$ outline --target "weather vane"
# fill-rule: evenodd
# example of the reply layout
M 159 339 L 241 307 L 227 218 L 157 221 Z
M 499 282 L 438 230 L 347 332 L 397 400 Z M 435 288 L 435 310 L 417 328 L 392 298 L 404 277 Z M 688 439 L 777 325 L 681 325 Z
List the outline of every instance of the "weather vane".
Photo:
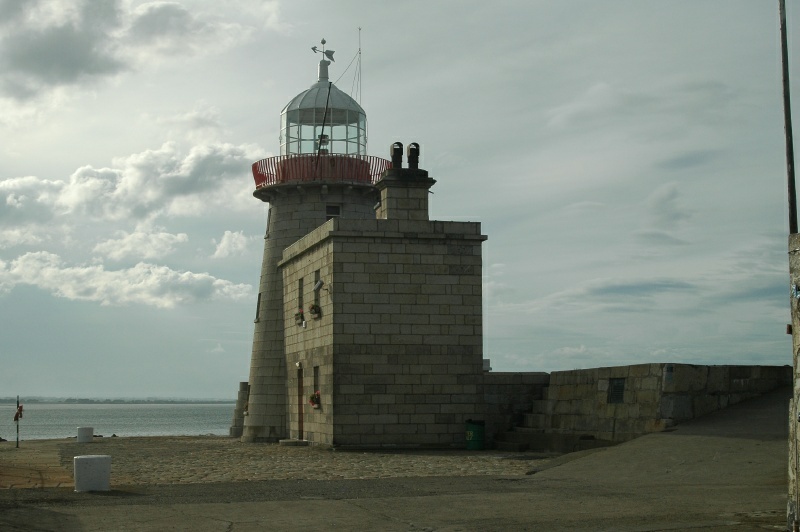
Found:
M 324 47 L 327 41 L 323 38 L 321 41 L 322 47 L 321 51 L 317 46 L 313 46 L 311 49 L 316 53 L 318 52 L 323 53 L 326 58 L 333 62 L 335 62 L 333 57 L 334 51 L 332 50 L 325 50 Z

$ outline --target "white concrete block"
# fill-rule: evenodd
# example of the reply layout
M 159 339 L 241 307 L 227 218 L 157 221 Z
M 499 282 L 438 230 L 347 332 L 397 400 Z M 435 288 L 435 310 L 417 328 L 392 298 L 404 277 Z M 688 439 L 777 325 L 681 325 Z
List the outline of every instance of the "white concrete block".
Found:
M 110 491 L 111 456 L 107 455 L 84 455 L 73 457 L 75 492 L 95 491 Z
M 93 427 L 77 427 L 77 443 L 88 443 L 93 441 Z

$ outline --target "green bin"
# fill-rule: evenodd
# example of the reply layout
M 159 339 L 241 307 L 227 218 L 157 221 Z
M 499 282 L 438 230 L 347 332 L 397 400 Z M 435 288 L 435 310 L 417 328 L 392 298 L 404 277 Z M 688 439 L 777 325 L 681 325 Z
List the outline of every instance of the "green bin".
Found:
M 484 445 L 485 423 L 486 422 L 477 420 L 470 420 L 472 419 L 466 421 L 466 448 L 469 450 L 484 450 Z

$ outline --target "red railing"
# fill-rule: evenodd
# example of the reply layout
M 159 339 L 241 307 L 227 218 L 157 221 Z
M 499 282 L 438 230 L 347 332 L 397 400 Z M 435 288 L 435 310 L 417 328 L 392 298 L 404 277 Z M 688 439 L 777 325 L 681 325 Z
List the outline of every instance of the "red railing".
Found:
M 368 184 L 374 184 L 385 170 L 391 167 L 391 161 L 371 156 L 358 156 L 339 154 L 303 154 L 279 156 L 263 159 L 253 164 L 252 168 L 256 189 L 279 184 L 301 182 L 327 181 Z

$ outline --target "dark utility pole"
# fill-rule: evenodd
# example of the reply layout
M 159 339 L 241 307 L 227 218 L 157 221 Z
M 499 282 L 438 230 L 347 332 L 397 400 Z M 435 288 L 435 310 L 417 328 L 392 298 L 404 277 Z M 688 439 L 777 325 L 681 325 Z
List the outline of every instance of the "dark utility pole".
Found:
M 798 233 L 796 190 L 795 182 L 793 140 L 791 116 L 790 96 L 788 47 L 787 40 L 785 0 L 779 0 L 782 71 L 783 99 L 785 130 L 786 153 L 789 211 L 789 225 L 791 234 Z

